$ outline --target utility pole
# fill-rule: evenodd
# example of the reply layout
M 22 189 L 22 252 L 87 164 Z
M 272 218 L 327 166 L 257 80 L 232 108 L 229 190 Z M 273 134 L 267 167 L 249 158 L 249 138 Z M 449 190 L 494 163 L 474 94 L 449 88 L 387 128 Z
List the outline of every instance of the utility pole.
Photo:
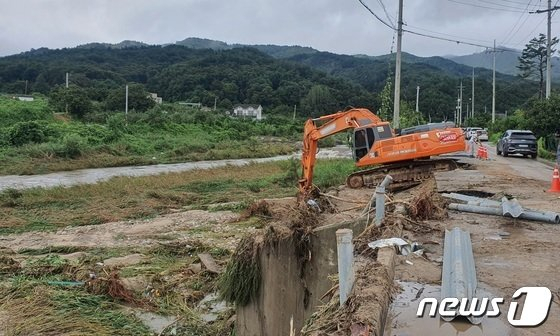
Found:
M 474 114 L 475 96 L 475 88 L 474 73 L 474 67 L 473 65 L 472 72 L 472 89 L 471 96 L 472 100 L 471 103 L 472 103 L 471 107 L 472 109 L 471 114 L 471 118 L 474 118 Z
M 70 73 L 66 72 L 65 85 L 65 86 L 67 90 L 69 86 L 69 74 Z M 68 114 L 68 103 L 66 103 L 65 108 L 65 113 Z
M 420 88 L 421 87 L 417 86 L 416 103 L 416 111 L 418 114 L 419 110 L 419 92 Z
M 393 127 L 396 129 L 400 127 L 400 91 L 401 69 L 401 58 L 402 36 L 403 32 L 402 28 L 402 24 L 403 0 L 399 0 L 398 26 L 397 35 L 397 52 L 396 56 L 395 79 L 394 102 Z
M 547 100 L 550 96 L 551 90 L 551 16 L 552 18 L 551 0 L 548 0 L 547 24 L 547 57 L 546 80 L 546 96 Z
M 454 119 L 455 125 L 459 126 L 459 112 L 460 98 L 460 94 L 458 93 L 457 103 L 455 113 Z
M 125 120 L 127 124 L 128 105 L 128 85 L 126 85 L 125 88 Z
M 293 120 L 295 120 L 296 116 L 296 106 L 298 105 L 294 105 L 293 114 Z
M 462 124 L 462 111 L 463 93 L 463 84 L 461 79 L 460 86 L 459 104 L 459 118 L 458 116 L 459 121 L 458 125 L 461 126 Z
M 528 13 L 533 14 L 547 13 L 547 47 L 546 82 L 546 98 L 548 99 L 550 95 L 551 89 L 551 62 L 552 64 L 551 55 L 551 24 L 552 12 L 556 10 L 560 9 L 560 7 L 556 6 L 552 7 L 551 0 L 548 0 L 548 9 L 544 10 L 537 10 L 533 12 Z
M 495 98 L 496 94 L 495 89 L 495 78 L 496 58 L 496 42 L 494 38 L 493 58 L 493 73 L 492 92 L 492 123 L 495 123 Z
M 216 111 L 217 105 L 217 97 L 215 97 L 214 108 L 213 110 Z
M 28 85 L 28 80 L 25 80 L 25 90 L 24 95 L 27 95 Z

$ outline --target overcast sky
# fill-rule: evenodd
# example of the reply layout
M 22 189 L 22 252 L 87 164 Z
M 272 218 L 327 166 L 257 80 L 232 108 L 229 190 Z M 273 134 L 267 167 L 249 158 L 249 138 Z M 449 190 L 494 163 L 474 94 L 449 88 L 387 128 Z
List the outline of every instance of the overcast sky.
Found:
M 300 45 L 342 54 L 358 54 L 379 55 L 389 53 L 393 45 L 394 31 L 379 21 L 356 0 L 0 0 L 0 55 L 8 55 L 42 47 L 55 48 L 71 47 L 90 42 L 116 43 L 125 40 L 134 40 L 152 44 L 172 43 L 187 37 L 201 37 L 233 43 L 259 44 Z M 490 46 L 495 38 L 498 44 L 520 49 L 533 37 L 546 31 L 546 14 L 527 14 L 532 10 L 545 8 L 547 0 L 404 0 L 403 20 L 408 30 L 446 38 Z M 441 41 L 405 33 L 403 37 L 403 50 L 420 56 L 468 54 L 485 50 L 480 47 Z M 376 14 L 387 23 L 396 21 L 398 0 L 362 0 Z M 560 31 L 560 21 L 553 17 L 553 37 Z M 382 2 L 388 14 L 382 9 Z

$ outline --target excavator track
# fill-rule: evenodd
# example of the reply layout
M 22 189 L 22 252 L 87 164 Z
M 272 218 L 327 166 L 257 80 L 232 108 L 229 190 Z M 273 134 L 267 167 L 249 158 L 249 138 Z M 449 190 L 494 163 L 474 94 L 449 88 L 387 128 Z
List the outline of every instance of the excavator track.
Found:
M 441 171 L 449 171 L 457 169 L 458 165 L 456 160 L 452 159 L 430 159 L 428 160 L 421 160 L 407 161 L 384 165 L 370 169 L 359 171 L 351 174 L 347 177 L 346 182 L 347 186 L 354 189 L 366 187 L 372 188 L 382 182 L 386 175 L 391 175 L 393 181 L 389 186 L 388 190 L 394 190 L 405 189 L 419 184 L 423 181 L 432 177 L 434 172 Z

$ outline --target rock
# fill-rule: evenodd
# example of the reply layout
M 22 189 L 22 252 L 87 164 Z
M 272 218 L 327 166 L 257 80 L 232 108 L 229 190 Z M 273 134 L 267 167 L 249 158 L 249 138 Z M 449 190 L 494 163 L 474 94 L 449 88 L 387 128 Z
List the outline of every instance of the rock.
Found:
M 130 290 L 137 292 L 144 292 L 148 286 L 149 285 L 149 281 L 147 277 L 139 275 L 134 277 L 126 278 L 121 279 L 122 283 L 124 287 Z
M 186 272 L 190 274 L 197 274 L 201 272 L 202 271 L 202 267 L 201 263 L 194 263 L 190 265 L 189 266 Z
M 148 327 L 156 334 L 161 335 L 165 329 L 173 324 L 177 321 L 177 317 L 173 316 L 164 316 L 149 312 L 143 312 L 135 311 L 134 314 Z
M 124 267 L 139 264 L 144 262 L 147 261 L 147 257 L 142 254 L 131 254 L 133 255 L 129 255 L 121 257 L 110 258 L 103 261 L 104 266 L 115 267 Z
M 63 255 L 60 255 L 60 257 L 67 260 L 71 263 L 78 263 L 80 259 L 84 258 L 85 257 L 89 255 L 85 252 L 76 252 L 72 253 Z
M 198 256 L 201 261 L 209 272 L 217 274 L 220 273 L 220 269 L 211 255 L 207 253 L 202 253 L 198 254 Z

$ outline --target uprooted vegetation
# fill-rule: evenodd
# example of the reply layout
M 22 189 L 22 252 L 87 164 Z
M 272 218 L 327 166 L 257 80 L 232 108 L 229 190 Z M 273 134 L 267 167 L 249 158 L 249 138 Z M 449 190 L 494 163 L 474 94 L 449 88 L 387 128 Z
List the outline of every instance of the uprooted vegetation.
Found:
M 334 279 L 334 285 L 323 297 L 323 303 L 307 320 L 301 332 L 303 336 L 350 335 L 377 335 L 379 331 L 383 330 L 384 318 L 394 291 L 392 270 L 385 254 L 380 262 L 379 251 L 368 248 L 368 243 L 380 239 L 396 237 L 410 237 L 442 230 L 436 222 L 426 222 L 427 219 L 441 219 L 447 216 L 443 200 L 437 192 L 434 181 L 429 180 L 420 185 L 399 195 L 389 195 L 386 210 L 386 216 L 381 226 L 369 225 L 359 234 L 354 238 L 355 264 L 356 276 L 352 292 L 343 306 L 339 305 L 338 279 Z
M 112 207 L 111 202 L 125 212 L 142 202 L 131 202 L 142 188 L 149 186 L 141 192 L 159 205 L 176 201 L 182 192 L 196 191 L 198 203 L 189 205 L 197 207 L 224 202 L 242 202 L 242 207 L 234 206 L 237 212 L 222 222 L 197 223 L 183 227 L 171 226 L 172 232 L 153 230 L 131 240 L 125 231 L 114 232 L 112 240 L 123 243 L 96 246 L 76 244 L 17 248 L 18 251 L 0 250 L 0 291 L 14 299 L 0 306 L 0 323 L 6 326 L 7 335 L 53 333 L 64 335 L 81 334 L 128 334 L 116 330 L 126 324 L 130 334 L 193 335 L 229 335 L 234 327 L 233 306 L 223 303 L 222 299 L 240 306 L 248 303 L 262 290 L 260 260 L 264 247 L 276 248 L 281 244 L 294 249 L 294 264 L 299 274 L 305 307 L 311 302 L 305 281 L 313 258 L 312 236 L 319 225 L 334 223 L 345 215 L 359 217 L 368 199 L 352 199 L 351 206 L 334 198 L 316 197 L 319 208 L 298 207 L 294 197 L 267 199 L 267 195 L 286 196 L 295 194 L 295 185 L 282 187 L 288 175 L 285 164 L 248 165 L 245 171 L 236 171 L 238 178 L 225 180 L 219 177 L 233 173 L 230 168 L 170 176 L 162 181 L 126 178 L 114 185 L 112 194 L 105 193 L 107 186 L 80 186 L 82 192 L 87 191 L 100 203 L 94 209 L 88 206 L 94 199 L 76 202 L 56 216 L 67 219 L 71 210 L 83 214 L 93 214 L 103 206 Z M 39 204 L 48 198 L 63 204 L 68 197 L 77 195 L 73 187 L 64 190 L 22 192 L 4 196 L 15 201 L 4 205 L 20 211 L 35 202 Z M 21 320 L 3 320 L 4 313 L 26 308 L 25 304 L 50 306 L 42 315 L 41 328 L 22 324 Z M 154 331 L 142 317 L 142 312 L 170 318 L 162 330 Z M 61 299 L 78 306 L 79 314 L 65 320 L 60 330 L 54 329 L 53 322 L 66 317 Z M 372 225 L 356 241 L 366 248 L 368 242 L 380 237 L 383 232 Z M 323 189 L 335 182 L 330 173 L 348 162 L 335 160 L 321 163 L 328 172 Z M 438 203 L 423 205 L 421 198 L 432 194 L 425 192 L 416 202 L 412 197 L 404 201 L 416 205 L 420 213 L 436 212 Z M 398 203 L 389 199 L 386 230 L 397 217 L 390 213 Z M 424 224 L 408 217 L 404 224 L 421 231 Z M 91 312 L 89 304 L 103 307 L 103 317 Z M 94 231 L 96 226 L 64 229 L 65 231 L 82 230 L 87 233 Z M 209 255 L 215 264 L 209 268 L 201 254 Z M 122 223 L 123 227 L 137 228 L 135 221 Z M 49 298 L 35 298 L 41 290 L 49 294 Z M 264 176 L 255 177 L 264 167 L 268 170 Z M 209 299 L 211 308 L 201 305 Z M 215 217 L 216 213 L 196 210 Z M 128 194 L 115 191 L 123 187 Z M 108 322 L 107 318 L 114 318 L 118 323 Z M 374 256 L 367 251 L 363 257 Z M 101 193 L 107 200 L 99 199 Z M 397 234 L 394 227 L 390 234 Z
M 228 335 L 232 328 L 230 318 L 233 312 L 231 307 L 227 307 L 213 318 L 212 323 L 204 322 L 196 311 L 198 302 L 216 290 L 215 284 L 218 276 L 200 264 L 199 254 L 204 253 L 210 255 L 217 264 L 223 266 L 230 255 L 229 251 L 209 246 L 197 240 L 177 242 L 166 242 L 146 248 L 126 249 L 81 249 L 79 259 L 73 259 L 73 254 L 61 255 L 57 254 L 35 255 L 45 249 L 34 251 L 27 249 L 24 256 L 5 249 L 0 256 L 0 294 L 4 299 L 0 304 L 1 327 L 6 335 L 29 335 L 33 334 L 82 335 L 86 334 L 105 335 L 151 335 L 154 331 L 147 327 L 138 314 L 149 312 L 164 316 L 175 316 L 171 329 L 176 328 L 199 335 Z M 131 252 L 142 252 L 146 262 L 128 265 L 108 266 L 112 260 L 125 258 Z M 65 250 L 62 246 L 51 250 Z
M 277 245 L 281 241 L 290 240 L 294 243 L 295 251 L 300 269 L 300 277 L 303 278 L 306 265 L 310 257 L 312 229 L 318 225 L 318 214 L 310 209 L 293 206 L 291 217 L 281 219 L 268 224 L 258 235 L 244 237 L 238 245 L 227 265 L 225 270 L 218 283 L 221 296 L 228 301 L 241 306 L 245 305 L 259 293 L 261 278 L 260 257 L 264 248 Z M 265 209 L 268 214 L 275 216 L 267 202 L 261 201 L 253 207 L 261 211 Z
M 8 189 L 0 193 L 0 234 L 20 233 L 30 231 L 50 231 L 70 226 L 93 225 L 116 221 L 148 218 L 184 209 L 206 209 L 242 211 L 255 200 L 292 196 L 296 194 L 297 176 L 293 176 L 294 162 L 282 162 L 257 163 L 235 168 L 226 167 L 204 170 L 139 177 L 117 177 L 105 182 L 70 187 L 36 188 L 25 190 Z M 344 171 L 353 165 L 352 160 L 321 160 L 316 169 L 316 184 L 323 188 L 344 182 Z

